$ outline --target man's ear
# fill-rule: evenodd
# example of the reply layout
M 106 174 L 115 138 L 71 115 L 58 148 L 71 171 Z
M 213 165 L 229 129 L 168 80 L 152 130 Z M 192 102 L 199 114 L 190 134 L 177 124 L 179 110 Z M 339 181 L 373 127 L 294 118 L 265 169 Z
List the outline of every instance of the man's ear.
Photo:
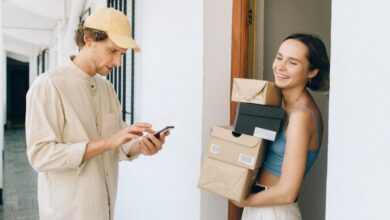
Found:
M 318 68 L 311 70 L 308 74 L 308 78 L 312 78 L 316 77 L 319 72 L 319 68 Z
M 89 35 L 86 34 L 85 33 L 83 38 L 86 46 L 90 46 L 92 44 L 93 40 Z

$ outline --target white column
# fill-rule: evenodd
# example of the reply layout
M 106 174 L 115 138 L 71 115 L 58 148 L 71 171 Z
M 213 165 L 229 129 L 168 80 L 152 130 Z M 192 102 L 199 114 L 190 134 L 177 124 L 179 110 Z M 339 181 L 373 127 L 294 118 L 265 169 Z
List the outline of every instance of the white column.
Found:
M 56 26 L 53 31 L 55 41 L 54 39 L 54 41 L 56 45 L 56 62 L 55 60 L 56 65 L 60 65 L 64 63 L 65 63 L 66 55 L 66 49 L 65 44 L 66 46 L 66 39 L 65 37 L 67 22 L 64 20 L 57 22 Z M 71 40 L 70 38 L 69 41 Z
M 214 0 L 212 1 L 204 0 L 203 25 L 204 34 L 203 50 L 204 74 L 203 79 L 203 113 L 202 136 L 202 156 L 208 152 L 209 136 L 210 130 L 213 125 L 229 125 L 230 119 L 230 92 L 231 60 L 231 44 L 232 22 L 232 0 Z M 223 220 L 227 219 L 228 210 L 227 208 L 228 200 L 215 194 L 205 191 L 201 191 L 201 220 Z
M 390 143 L 389 139 L 390 129 L 390 102 L 389 93 L 390 71 L 388 67 L 390 46 L 390 15 L 388 11 L 390 4 L 389 0 L 363 1 L 346 0 L 342 1 L 332 1 L 332 25 L 331 82 L 330 98 L 328 164 L 326 207 L 326 219 L 330 220 L 339 219 L 352 219 L 356 220 L 377 219 L 390 219 L 389 205 L 390 191 L 390 177 L 389 173 L 390 161 Z
M 4 139 L 4 135 L 5 113 L 6 112 L 5 105 L 5 100 L 6 91 L 5 93 L 6 84 L 5 80 L 6 70 L 6 63 L 5 52 L 3 46 L 2 22 L 2 16 L 0 16 L 0 188 L 3 188 L 3 159 Z M 0 1 L 0 11 L 2 11 L 2 5 L 3 1 Z
M 29 85 L 31 86 L 37 76 L 37 57 L 30 57 L 29 60 Z
M 78 26 L 79 21 L 79 17 L 82 11 L 84 10 L 85 0 L 79 0 L 77 1 L 72 1 L 71 11 L 69 17 L 66 22 L 59 23 L 58 30 L 56 30 L 56 34 L 59 34 L 57 41 L 58 59 L 58 65 L 65 64 L 69 56 L 73 54 L 77 54 L 78 49 L 76 43 L 74 42 L 74 38 L 75 32 Z

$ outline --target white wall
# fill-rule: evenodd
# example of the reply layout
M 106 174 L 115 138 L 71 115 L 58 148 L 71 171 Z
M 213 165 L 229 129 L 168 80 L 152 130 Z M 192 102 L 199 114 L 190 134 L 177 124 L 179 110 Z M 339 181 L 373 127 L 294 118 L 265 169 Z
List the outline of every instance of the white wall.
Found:
M 5 66 L 6 68 L 5 57 L 5 52 L 3 48 L 3 38 L 1 32 L 2 34 L 2 16 L 0 16 L 0 188 L 3 188 L 3 159 L 4 139 L 4 126 L 5 122 L 4 121 L 6 109 L 5 108 L 5 94 L 6 96 L 5 89 L 5 84 L 6 86 L 5 79 L 6 71 Z M 0 11 L 2 11 L 2 1 L 1 0 L 0 5 Z
M 116 219 L 181 219 L 227 219 L 227 200 L 209 193 L 200 191 L 197 187 L 197 181 L 199 176 L 202 154 L 208 142 L 208 134 L 212 124 L 229 124 L 229 113 L 231 26 L 231 1 L 204 1 L 204 6 L 201 2 L 172 0 L 168 2 L 137 2 L 136 11 L 136 39 L 142 49 L 141 53 L 136 55 L 136 121 L 148 121 L 154 124 L 157 129 L 169 124 L 175 125 L 175 129 L 165 145 L 165 149 L 154 157 L 142 157 L 131 163 L 121 163 L 121 173 L 119 181 L 119 195 L 117 205 Z
M 270 80 L 274 80 L 272 69 L 272 64 L 281 41 L 290 34 L 298 32 L 309 33 L 313 33 L 321 37 L 327 47 L 329 55 L 330 43 L 331 2 L 331 0 L 322 1 L 304 0 L 273 0 L 264 2 L 264 48 L 258 47 L 258 51 L 264 50 L 264 63 L 259 63 L 258 68 L 259 76 L 264 70 L 264 79 Z M 321 220 L 325 219 L 326 199 L 327 156 L 328 134 L 328 96 L 322 93 L 315 92 L 311 92 L 321 111 L 324 124 L 324 128 L 323 139 L 319 156 L 312 169 L 305 178 L 298 201 L 302 213 L 303 219 L 312 219 Z M 264 69 L 261 69 L 262 65 L 264 64 Z
M 142 49 L 141 53 L 136 55 L 136 81 L 137 85 L 136 98 L 136 110 L 139 114 L 135 121 L 146 121 L 154 124 L 155 130 L 167 125 L 174 125 L 175 129 L 167 141 L 164 148 L 158 155 L 151 157 L 141 157 L 131 163 L 121 163 L 116 215 L 116 219 L 140 219 L 144 220 L 153 219 L 169 220 L 180 219 L 200 219 L 200 192 L 196 187 L 199 172 L 202 146 L 203 84 L 203 5 L 202 1 L 182 0 L 172 0 L 166 1 L 151 0 L 147 1 L 136 1 L 136 39 Z
M 390 71 L 387 67 L 389 62 L 390 40 L 390 15 L 388 11 L 390 7 L 390 2 L 386 0 L 370 1 L 362 1 L 347 0 L 343 1 L 333 1 L 332 8 L 332 47 L 331 72 L 332 76 L 330 96 L 330 103 L 327 193 L 327 202 L 326 219 L 352 219 L 356 220 L 377 219 L 390 219 L 389 204 L 388 199 L 390 195 L 389 157 L 390 153 L 389 140 L 390 129 L 389 125 L 390 119 L 389 111 L 390 107 L 389 91 Z
M 230 91 L 231 59 L 231 43 L 232 21 L 232 0 L 214 0 L 212 1 L 204 0 L 204 48 L 203 59 L 204 65 L 203 106 L 203 112 L 202 151 L 204 156 L 208 152 L 209 134 L 212 125 L 229 125 L 230 115 Z M 201 191 L 201 220 L 226 220 L 228 211 L 227 208 L 227 199 L 205 191 Z

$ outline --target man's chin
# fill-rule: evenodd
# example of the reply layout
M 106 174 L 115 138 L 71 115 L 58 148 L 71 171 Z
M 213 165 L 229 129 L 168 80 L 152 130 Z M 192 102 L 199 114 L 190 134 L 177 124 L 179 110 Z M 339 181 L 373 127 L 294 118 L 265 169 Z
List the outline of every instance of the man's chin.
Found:
M 102 76 L 106 77 L 110 72 L 111 71 L 103 71 L 105 72 L 101 71 L 98 71 L 97 73 Z

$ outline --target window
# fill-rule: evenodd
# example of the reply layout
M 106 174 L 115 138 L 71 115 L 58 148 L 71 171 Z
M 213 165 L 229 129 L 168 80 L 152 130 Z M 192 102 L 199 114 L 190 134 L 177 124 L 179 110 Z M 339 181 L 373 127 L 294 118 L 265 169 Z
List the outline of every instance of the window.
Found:
M 91 13 L 91 8 L 90 7 L 83 12 L 81 14 L 79 17 L 79 22 L 84 21 Z
M 130 50 L 127 55 L 126 53 L 122 58 L 121 66 L 116 68 L 111 71 L 107 78 L 113 85 L 122 106 L 122 116 L 123 120 L 132 124 L 134 123 L 134 51 Z M 128 15 L 127 10 L 128 9 L 127 0 L 107 0 L 107 7 L 111 7 L 123 12 L 126 15 Z M 134 17 L 135 19 L 134 12 L 135 1 L 133 0 L 130 6 L 131 10 L 132 34 L 134 40 Z M 129 67 L 129 73 L 127 73 L 127 67 Z
M 49 50 L 50 49 L 46 49 L 48 48 L 44 49 L 38 54 L 37 59 L 37 75 L 39 75 L 45 72 L 48 66 Z

